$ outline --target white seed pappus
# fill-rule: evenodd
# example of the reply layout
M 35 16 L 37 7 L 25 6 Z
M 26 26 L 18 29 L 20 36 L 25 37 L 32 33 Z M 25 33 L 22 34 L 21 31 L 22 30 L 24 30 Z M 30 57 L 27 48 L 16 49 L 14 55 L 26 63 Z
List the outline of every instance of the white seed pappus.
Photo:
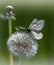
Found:
M 20 32 L 16 32 L 11 35 L 10 36 L 7 41 L 7 45 L 10 52 L 12 52 L 15 56 L 19 56 L 32 57 L 37 53 L 38 45 L 35 39 L 31 37 L 28 33 Z

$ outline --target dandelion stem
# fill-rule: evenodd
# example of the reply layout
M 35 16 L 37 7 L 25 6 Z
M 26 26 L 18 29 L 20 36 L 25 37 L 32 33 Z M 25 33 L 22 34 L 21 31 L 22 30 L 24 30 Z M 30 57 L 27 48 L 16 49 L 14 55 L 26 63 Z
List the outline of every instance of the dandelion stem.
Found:
M 9 36 L 12 32 L 12 24 L 11 17 L 10 16 L 8 20 L 9 32 Z M 13 56 L 11 52 L 10 54 L 10 65 L 14 65 L 13 60 Z
M 19 57 L 18 65 L 21 65 L 21 57 Z

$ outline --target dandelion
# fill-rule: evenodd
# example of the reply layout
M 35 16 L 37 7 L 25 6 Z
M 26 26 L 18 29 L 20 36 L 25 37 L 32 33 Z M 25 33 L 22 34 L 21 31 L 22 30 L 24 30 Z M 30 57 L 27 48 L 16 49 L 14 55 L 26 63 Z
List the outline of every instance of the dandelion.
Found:
M 37 52 L 38 45 L 37 44 L 36 40 L 31 37 L 30 37 L 29 33 L 20 32 L 16 32 L 12 34 L 9 38 L 7 42 L 8 47 L 11 52 L 16 56 L 21 56 L 30 57 L 34 56 Z
M 14 20 L 16 20 L 16 19 L 13 12 L 13 7 L 9 5 L 7 6 L 6 6 L 4 14 L 0 14 L 0 18 L 5 19 L 3 20 L 9 19 L 9 17 Z
M 9 30 L 9 36 L 12 32 L 12 19 L 15 20 L 16 20 L 16 19 L 13 12 L 13 6 L 7 5 L 9 6 L 6 6 L 4 14 L 0 14 L 0 18 L 4 19 L 5 21 L 7 18 L 8 22 Z M 10 65 L 14 65 L 13 60 L 13 56 L 11 52 L 10 54 Z
M 6 6 L 6 14 L 7 16 L 14 15 L 12 11 L 13 9 L 13 7 L 11 6 Z
M 39 21 L 36 19 L 34 19 L 28 28 L 29 29 L 23 28 L 20 26 L 19 25 L 20 30 L 22 29 L 26 29 L 28 31 L 26 32 L 22 32 L 20 31 L 19 33 L 19 30 L 17 27 L 16 30 L 18 30 L 18 31 L 17 31 L 9 36 L 8 40 L 7 41 L 7 45 L 10 52 L 11 52 L 16 56 L 21 57 L 22 56 L 27 57 L 31 57 L 35 56 L 36 52 L 37 54 L 38 45 L 37 40 L 40 40 L 43 36 L 43 35 L 40 31 L 40 29 L 41 31 L 44 26 L 44 20 L 39 20 Z M 20 63 L 18 64 L 20 65 Z M 20 61 L 19 60 L 19 62 L 20 62 Z

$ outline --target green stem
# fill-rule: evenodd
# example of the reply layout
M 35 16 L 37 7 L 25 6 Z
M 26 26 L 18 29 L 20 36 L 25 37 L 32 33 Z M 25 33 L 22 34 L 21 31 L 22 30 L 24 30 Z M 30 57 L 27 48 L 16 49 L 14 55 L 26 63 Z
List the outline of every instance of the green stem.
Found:
M 18 65 L 21 65 L 21 57 L 19 57 L 19 60 Z
M 8 20 L 9 30 L 9 36 L 12 32 L 12 22 L 10 16 Z
M 11 35 L 12 31 L 12 24 L 11 17 L 9 17 L 8 21 L 9 31 L 9 35 Z M 13 56 L 11 52 L 10 54 L 10 65 L 14 65 L 13 60 Z

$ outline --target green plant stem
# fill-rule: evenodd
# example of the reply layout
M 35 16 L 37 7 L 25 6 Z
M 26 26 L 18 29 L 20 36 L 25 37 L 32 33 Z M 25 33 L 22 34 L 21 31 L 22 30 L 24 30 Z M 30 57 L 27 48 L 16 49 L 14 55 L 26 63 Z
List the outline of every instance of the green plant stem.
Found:
M 19 57 L 18 65 L 21 65 L 21 57 Z
M 12 24 L 11 17 L 9 17 L 8 21 L 9 31 L 9 35 L 11 35 L 12 31 Z M 10 65 L 14 65 L 13 60 L 13 55 L 14 54 L 10 53 Z

